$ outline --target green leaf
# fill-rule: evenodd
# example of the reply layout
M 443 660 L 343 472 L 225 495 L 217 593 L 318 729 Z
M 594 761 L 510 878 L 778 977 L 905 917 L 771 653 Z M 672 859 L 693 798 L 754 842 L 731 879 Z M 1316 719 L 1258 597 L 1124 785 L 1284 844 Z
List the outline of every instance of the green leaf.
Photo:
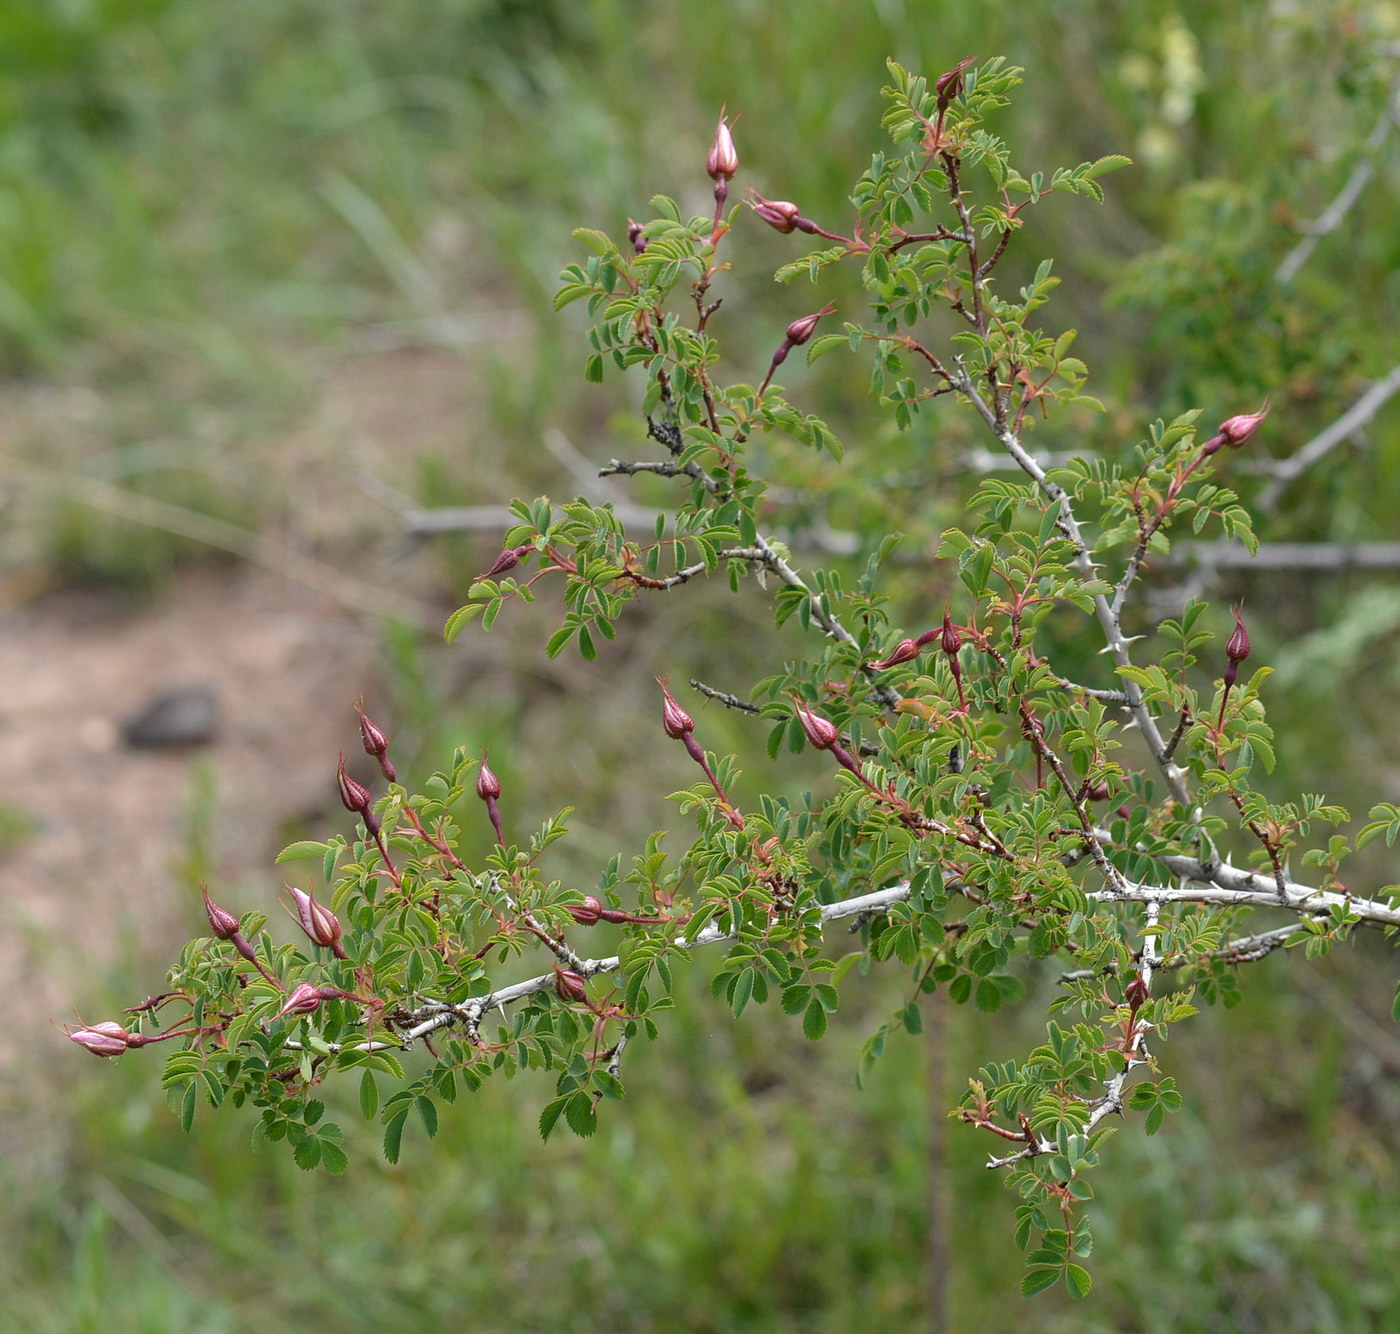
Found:
M 586 1093 L 576 1092 L 566 1099 L 564 1108 L 565 1118 L 571 1130 L 580 1137 L 589 1137 L 596 1131 L 597 1121 L 590 1097 Z
M 827 1011 L 815 998 L 808 1006 L 804 1014 L 803 1023 L 804 1035 L 810 1040 L 817 1041 L 825 1035 L 828 1025 Z
M 555 1099 L 546 1105 L 539 1116 L 539 1131 L 542 1139 L 547 1141 L 566 1105 L 569 1100 L 568 1096 L 562 1096 Z
M 298 841 L 289 845 L 278 854 L 276 862 L 280 864 L 309 858 L 322 855 L 328 850 L 328 845 L 322 842 L 310 841 Z
M 460 607 L 449 616 L 444 628 L 444 637 L 447 643 L 454 642 L 461 630 L 483 610 L 485 604 L 480 602 L 473 602 Z
M 321 1149 L 321 1165 L 331 1174 L 338 1175 L 344 1172 L 348 1166 L 348 1156 L 342 1147 L 322 1137 L 320 1141 Z
M 616 249 L 606 234 L 591 228 L 581 227 L 572 231 L 571 235 L 599 255 L 605 257 Z
M 402 1137 L 408 1113 L 408 1105 L 404 1105 L 386 1121 L 383 1142 L 383 1153 L 389 1163 L 394 1164 L 399 1161 Z
M 1065 1284 L 1073 1298 L 1080 1299 L 1087 1297 L 1092 1288 L 1092 1279 L 1089 1273 L 1082 1267 L 1071 1263 L 1066 1266 L 1065 1273 Z
M 180 1123 L 183 1130 L 188 1133 L 192 1127 L 197 1103 L 197 1085 L 192 1080 L 186 1087 L 182 1102 L 180 1116 Z
M 359 1098 L 362 1114 L 366 1120 L 373 1120 L 377 1114 L 379 1103 L 379 1091 L 374 1075 L 371 1070 L 365 1069 L 362 1074 L 359 1089 Z
M 1052 1287 L 1060 1279 L 1060 1270 L 1053 1268 L 1037 1268 L 1029 1271 L 1022 1280 L 1020 1287 L 1021 1292 L 1024 1297 L 1031 1297 Z
M 311 1171 L 320 1164 L 322 1156 L 322 1143 L 318 1136 L 310 1134 L 302 1138 L 296 1145 L 293 1152 L 294 1161 L 298 1167 L 305 1171 Z
M 1132 165 L 1132 159 L 1121 154 L 1111 154 L 1100 158 L 1083 168 L 1083 174 L 1086 178 L 1093 179 L 1118 169 Z

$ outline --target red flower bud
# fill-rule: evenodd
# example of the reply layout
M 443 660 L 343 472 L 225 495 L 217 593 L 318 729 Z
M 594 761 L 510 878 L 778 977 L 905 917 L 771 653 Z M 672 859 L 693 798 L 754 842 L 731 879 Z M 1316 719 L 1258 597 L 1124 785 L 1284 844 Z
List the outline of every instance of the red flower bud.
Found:
M 803 345 L 809 340 L 821 318 L 835 310 L 835 303 L 828 303 L 820 311 L 793 321 L 786 329 L 786 338 L 790 345 Z
M 1108 783 L 1104 779 L 1089 785 L 1085 793 L 1086 798 L 1090 801 L 1099 802 L 1107 799 L 1110 791 Z
M 1234 449 L 1243 446 L 1253 435 L 1261 423 L 1269 414 L 1270 406 L 1267 400 L 1257 413 L 1236 415 L 1228 419 L 1219 426 L 1219 434 L 1225 438 L 1225 443 Z
M 961 648 L 963 642 L 961 633 L 957 627 L 951 623 L 949 616 L 945 612 L 940 633 L 940 644 L 943 652 L 951 658 L 955 659 Z
M 370 792 L 361 784 L 348 775 L 345 756 L 340 751 L 337 774 L 337 782 L 339 794 L 343 804 L 348 811 L 365 817 L 369 811 L 371 800 Z
M 707 158 L 706 167 L 707 174 L 715 181 L 732 179 L 738 171 L 739 161 L 726 116 L 721 114 Z
M 604 907 L 601 901 L 594 896 L 590 895 L 585 897 L 582 904 L 569 906 L 567 910 L 579 925 L 590 926 L 596 923 L 603 915 Z
M 335 949 L 341 938 L 341 926 L 335 914 L 315 900 L 311 894 L 296 887 L 288 887 L 296 905 L 297 922 L 311 941 L 322 947 Z
M 69 1039 L 96 1055 L 105 1058 L 121 1055 L 128 1049 L 132 1035 L 121 1025 L 114 1021 L 106 1021 L 68 1032 Z
M 289 1015 L 301 1016 L 315 1011 L 326 997 L 322 994 L 325 989 L 304 983 L 296 986 L 288 996 L 284 1005 L 273 1018 L 279 1018 Z
M 627 236 L 634 249 L 635 253 L 640 254 L 644 252 L 647 247 L 648 241 L 643 235 L 643 224 L 629 218 L 627 230 Z
M 937 98 L 937 107 L 939 114 L 943 113 L 955 98 L 962 94 L 964 86 L 964 73 L 977 59 L 973 56 L 960 61 L 953 69 L 944 73 L 935 81 L 934 88 Z
M 809 743 L 817 750 L 830 750 L 839 743 L 839 731 L 833 723 L 809 709 L 797 696 L 790 696 L 794 702 L 800 723 Z
M 376 759 L 386 779 L 391 782 L 397 781 L 396 771 L 387 756 L 388 743 L 387 736 L 375 723 L 365 715 L 363 696 L 355 705 L 358 716 L 363 746 L 367 754 Z
M 501 795 L 502 788 L 498 778 L 489 766 L 484 756 L 479 768 L 476 786 L 476 793 L 482 801 L 494 800 Z
M 1226 645 L 1226 657 L 1233 663 L 1243 662 L 1251 653 L 1251 646 L 1247 631 L 1242 619 L 1242 604 L 1230 609 L 1235 621 L 1235 628 Z
M 868 664 L 871 670 L 882 671 L 911 660 L 918 656 L 919 646 L 913 638 L 905 638 L 897 644 L 886 659 Z
M 1130 980 L 1125 988 L 1125 999 L 1135 1013 L 1149 999 L 1149 987 L 1140 975 Z
M 207 917 L 212 931 L 218 939 L 228 941 L 238 937 L 240 926 L 239 919 L 231 913 L 211 901 L 206 886 L 200 885 Z
M 1226 646 L 1227 666 L 1223 678 L 1226 688 L 1232 686 L 1236 680 L 1238 664 L 1249 656 L 1251 649 L 1249 638 L 1241 616 L 1241 606 L 1231 607 L 1231 613 L 1235 620 L 1235 628 L 1230 636 Z
M 533 545 L 528 543 L 512 548 L 504 549 L 498 556 L 492 566 L 485 572 L 478 576 L 478 580 L 489 579 L 507 572 L 519 564 L 522 557 L 533 550 Z
M 769 200 L 752 192 L 747 201 L 751 209 L 766 223 L 782 233 L 791 233 L 797 226 L 801 215 L 798 206 L 788 201 L 775 201 Z
M 554 978 L 553 989 L 560 1000 L 566 1003 L 578 1003 L 587 999 L 586 979 L 576 971 L 560 969 L 556 966 L 554 970 Z
M 681 740 L 694 729 L 693 719 L 675 700 L 664 681 L 656 678 L 663 691 L 663 728 L 669 738 L 676 740 Z

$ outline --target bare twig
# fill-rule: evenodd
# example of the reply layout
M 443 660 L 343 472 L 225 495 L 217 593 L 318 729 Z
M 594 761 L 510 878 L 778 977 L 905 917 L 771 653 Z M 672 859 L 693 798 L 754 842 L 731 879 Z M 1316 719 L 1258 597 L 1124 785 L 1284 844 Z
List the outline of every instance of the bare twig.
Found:
M 285 546 L 266 535 L 193 510 L 156 499 L 93 478 L 74 475 L 60 476 L 30 465 L 7 460 L 2 466 L 5 477 L 29 489 L 54 493 L 133 523 L 172 533 L 228 553 L 331 598 L 359 613 L 391 617 L 434 632 L 440 628 L 441 615 L 409 594 L 372 585 Z
M 695 689 L 708 698 L 720 703 L 728 708 L 754 715 L 761 714 L 760 706 L 741 699 L 732 693 L 721 691 L 693 678 L 688 683 Z
M 1310 466 L 1371 421 L 1386 402 L 1400 391 L 1400 364 L 1383 378 L 1372 385 L 1351 408 L 1292 455 L 1276 464 L 1274 478 L 1257 497 L 1256 506 L 1267 513 L 1276 504 L 1284 489 Z
M 1297 275 L 1322 239 L 1336 229 L 1359 197 L 1375 171 L 1377 154 L 1397 121 L 1397 101 L 1400 97 L 1400 79 L 1388 91 L 1383 110 L 1362 148 L 1362 155 L 1341 190 L 1320 216 L 1305 228 L 1306 234 L 1281 262 L 1275 274 L 1275 281 L 1286 284 Z

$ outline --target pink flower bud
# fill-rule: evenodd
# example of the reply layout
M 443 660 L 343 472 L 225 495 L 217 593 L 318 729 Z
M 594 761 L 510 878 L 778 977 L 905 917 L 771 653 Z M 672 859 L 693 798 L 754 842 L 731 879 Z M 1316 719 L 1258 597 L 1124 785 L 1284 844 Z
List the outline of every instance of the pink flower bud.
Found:
M 726 116 L 721 114 L 706 162 L 706 173 L 715 181 L 732 179 L 738 171 L 739 161 Z
M 798 319 L 789 324 L 786 330 L 786 337 L 789 344 L 802 346 L 809 340 L 821 318 L 835 310 L 835 303 L 829 303 L 817 312 Z
M 396 771 L 387 756 L 388 742 L 385 733 L 371 720 L 365 715 L 363 697 L 355 705 L 358 716 L 363 746 L 367 754 L 375 758 L 387 780 L 391 782 L 397 781 Z
M 484 801 L 497 798 L 501 795 L 502 788 L 498 778 L 488 764 L 484 757 L 479 768 L 476 784 L 476 794 Z
M 586 979 L 576 971 L 561 969 L 556 966 L 554 970 L 554 978 L 553 989 L 560 1000 L 566 1003 L 578 1003 L 587 999 Z
M 228 941 L 238 937 L 240 926 L 239 919 L 231 913 L 214 903 L 210 898 L 206 886 L 200 885 L 207 917 L 212 931 L 218 939 Z
M 694 729 L 693 719 L 675 700 L 664 681 L 656 678 L 663 691 L 663 728 L 669 738 L 676 740 L 681 740 Z
M 934 88 L 937 98 L 937 109 L 940 114 L 946 111 L 951 102 L 964 91 L 964 73 L 977 59 L 973 56 L 960 61 L 953 69 L 944 73 L 935 81 Z
M 1235 621 L 1235 628 L 1227 641 L 1226 650 L 1228 665 L 1223 678 L 1227 686 L 1233 685 L 1236 678 L 1238 665 L 1248 657 L 1251 651 L 1251 646 L 1248 634 L 1242 619 L 1242 605 L 1230 608 Z
M 514 568 L 519 564 L 522 557 L 533 550 L 533 545 L 528 543 L 512 548 L 504 549 L 498 556 L 492 566 L 485 572 L 478 576 L 479 580 L 493 578 Z
M 1219 434 L 1225 438 L 1225 443 L 1234 449 L 1243 446 L 1253 435 L 1258 427 L 1270 412 L 1270 406 L 1267 400 L 1257 413 L 1236 415 L 1228 419 L 1219 426 Z
M 646 250 L 648 243 L 647 239 L 643 236 L 643 224 L 629 218 L 627 229 L 627 238 L 632 245 L 635 253 L 640 254 Z
M 793 699 L 800 723 L 809 743 L 817 750 L 830 750 L 839 743 L 839 731 L 833 723 L 809 709 L 797 696 L 789 696 Z
M 341 938 L 342 930 L 337 917 L 325 906 L 317 902 L 311 894 L 296 887 L 288 887 L 296 905 L 297 922 L 311 941 L 318 946 L 335 949 Z
M 585 897 L 582 904 L 569 906 L 567 910 L 579 925 L 590 926 L 596 923 L 603 916 L 604 906 L 601 901 L 594 896 L 590 895 Z
M 781 233 L 791 233 L 797 226 L 801 215 L 798 206 L 788 201 L 775 201 L 769 200 L 752 192 L 747 201 L 750 207 L 762 220 Z
M 132 1035 L 121 1025 L 114 1021 L 106 1021 L 68 1032 L 69 1039 L 96 1055 L 105 1058 L 121 1055 L 128 1049 Z
M 476 794 L 484 802 L 498 842 L 504 848 L 505 842 L 497 800 L 502 790 L 499 780 L 483 755 L 479 769 L 476 785 Z
M 887 658 L 882 661 L 869 663 L 870 670 L 882 671 L 911 660 L 918 656 L 919 646 L 913 638 L 905 638 L 898 643 Z
M 343 804 L 348 811 L 365 817 L 370 808 L 371 798 L 369 791 L 361 784 L 348 775 L 345 756 L 340 751 L 337 774 L 337 782 L 339 794 Z
M 951 623 L 949 616 L 945 612 L 940 633 L 940 645 L 944 653 L 955 660 L 962 646 L 962 635 L 958 628 Z
M 1230 661 L 1238 663 L 1246 659 L 1251 651 L 1250 641 L 1242 617 L 1242 604 L 1231 609 L 1235 622 L 1235 628 L 1227 642 L 1226 653 Z
M 314 1012 L 326 997 L 322 994 L 326 989 L 304 983 L 296 986 L 288 996 L 284 1005 L 273 1018 L 279 1018 L 289 1015 L 299 1016 Z

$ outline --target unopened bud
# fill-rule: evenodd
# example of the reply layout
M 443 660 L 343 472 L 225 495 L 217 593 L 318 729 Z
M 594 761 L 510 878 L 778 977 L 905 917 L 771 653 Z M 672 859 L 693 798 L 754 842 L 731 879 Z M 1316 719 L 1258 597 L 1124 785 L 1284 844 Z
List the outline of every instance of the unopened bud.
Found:
M 295 903 L 298 923 L 311 941 L 321 947 L 335 949 L 341 938 L 342 931 L 338 919 L 330 909 L 317 902 L 311 894 L 296 887 L 289 887 Z
M 479 768 L 475 792 L 484 803 L 498 843 L 505 848 L 505 838 L 497 800 L 502 791 L 500 782 L 484 756 Z
M 718 182 L 722 179 L 726 181 L 732 179 L 738 171 L 739 161 L 726 115 L 721 114 L 706 161 L 706 170 L 711 179 Z
M 369 790 L 348 775 L 345 756 L 342 751 L 339 756 L 337 775 L 337 784 L 340 797 L 345 808 L 352 813 L 365 817 L 370 808 L 371 798 Z
M 960 61 L 953 69 L 944 73 L 935 81 L 934 88 L 937 98 L 937 110 L 942 114 L 955 98 L 961 95 L 965 86 L 964 73 L 977 59 L 973 56 Z
M 579 925 L 590 926 L 596 923 L 603 916 L 604 906 L 601 901 L 594 896 L 589 895 L 584 898 L 583 904 L 569 906 L 567 910 Z
M 918 656 L 919 644 L 913 638 L 905 638 L 897 644 L 886 659 L 868 664 L 871 670 L 882 671 L 911 660 Z
M 818 312 L 795 320 L 786 327 L 786 340 L 792 345 L 803 345 L 809 340 L 821 318 L 836 309 L 834 303 L 828 303 Z
M 1126 1000 L 1134 1012 L 1141 1008 L 1146 1002 L 1149 997 L 1149 986 L 1139 974 L 1126 984 L 1124 995 Z
M 827 719 L 815 713 L 795 696 L 791 696 L 795 705 L 799 721 L 808 741 L 815 749 L 830 750 L 839 743 L 839 729 Z
M 311 1013 L 319 1007 L 323 999 L 323 989 L 304 983 L 295 987 L 289 994 L 283 1006 L 274 1017 L 279 1018 L 289 1015 L 298 1016 Z
M 797 228 L 801 215 L 798 206 L 789 201 L 777 201 L 769 200 L 752 192 L 747 201 L 751 209 L 762 220 L 779 232 L 789 233 Z
M 940 645 L 944 653 L 955 661 L 963 642 L 961 632 L 951 621 L 949 617 L 945 612 L 940 633 Z
M 643 224 L 629 218 L 627 229 L 627 238 L 632 245 L 635 253 L 640 254 L 644 252 L 648 244 L 647 240 L 643 235 Z
M 671 694 L 665 682 L 656 678 L 663 691 L 663 727 L 668 737 L 674 740 L 681 740 L 694 729 L 693 719 L 677 702 Z
M 561 969 L 555 966 L 553 988 L 559 999 L 567 1003 L 581 1003 L 587 998 L 586 979 L 576 971 Z
M 504 549 L 498 556 L 492 566 L 485 572 L 478 576 L 478 580 L 489 579 L 509 571 L 519 564 L 522 557 L 533 550 L 533 545 L 527 543 L 516 547 Z
M 501 794 L 502 788 L 499 780 L 484 757 L 479 768 L 476 784 L 476 793 L 481 800 L 485 801 L 497 799 Z
M 1110 790 L 1107 781 L 1101 780 L 1088 786 L 1085 792 L 1086 799 L 1093 802 L 1101 802 L 1108 798 Z
M 367 754 L 376 759 L 386 779 L 391 782 L 397 781 L 396 771 L 387 756 L 388 740 L 384 732 L 371 720 L 365 715 L 363 697 L 355 705 L 358 716 L 363 746 Z
M 1226 686 L 1233 685 L 1236 678 L 1238 665 L 1248 657 L 1251 651 L 1251 646 L 1248 634 L 1242 619 L 1242 606 L 1231 607 L 1231 613 L 1235 621 L 1235 627 L 1227 642 L 1226 651 L 1228 663 L 1224 677 Z
M 1257 413 L 1236 415 L 1228 419 L 1219 426 L 1219 434 L 1225 438 L 1225 443 L 1234 449 L 1243 446 L 1253 435 L 1258 427 L 1270 412 L 1270 406 L 1267 400 Z
M 120 1024 L 114 1021 L 105 1021 L 87 1027 L 69 1031 L 68 1038 L 97 1056 L 106 1058 L 120 1055 L 128 1049 L 132 1035 Z
M 210 898 L 206 886 L 202 885 L 200 887 L 208 920 L 213 934 L 220 940 L 232 940 L 239 935 L 240 925 L 239 919 L 231 913 L 214 903 Z

